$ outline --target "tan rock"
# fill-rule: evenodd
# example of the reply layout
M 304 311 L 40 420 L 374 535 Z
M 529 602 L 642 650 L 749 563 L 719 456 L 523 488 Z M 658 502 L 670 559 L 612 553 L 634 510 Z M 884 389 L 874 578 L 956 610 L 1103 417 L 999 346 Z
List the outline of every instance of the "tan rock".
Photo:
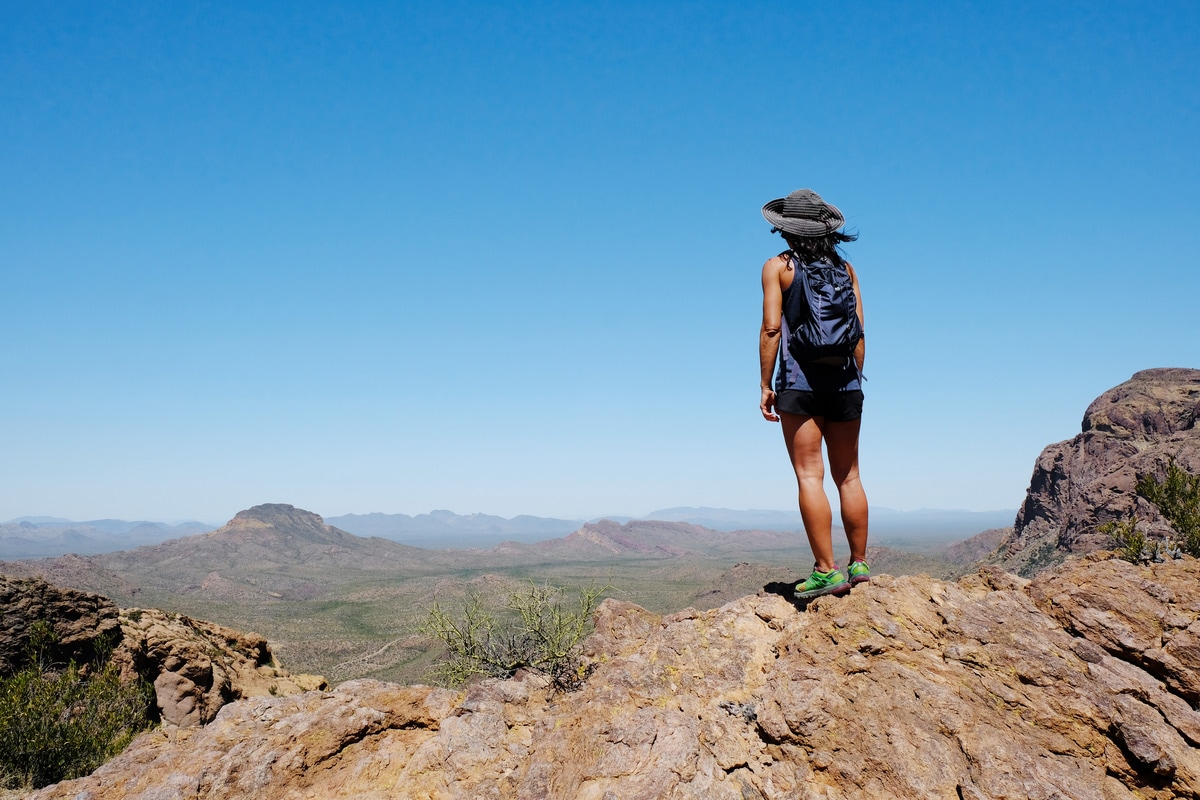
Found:
M 1144 568 L 1094 559 L 1076 560 L 1032 583 L 991 571 L 950 584 L 922 577 L 879 578 L 844 598 L 824 598 L 802 613 L 772 594 L 742 598 L 717 610 L 658 617 L 627 603 L 605 601 L 587 649 L 597 669 L 579 692 L 551 697 L 539 675 L 479 683 L 463 692 L 361 681 L 326 691 L 232 702 L 207 726 L 145 733 L 121 756 L 92 775 L 35 793 L 35 798 L 394 798 L 738 798 L 1061 798 L 1106 800 L 1198 796 L 1200 722 L 1189 687 L 1200 664 L 1190 639 L 1200 612 L 1200 561 L 1184 561 Z
M 141 674 L 152 681 L 161 718 L 165 723 L 182 726 L 202 724 L 211 721 L 225 704 L 237 699 L 273 695 L 288 695 L 326 687 L 325 680 L 319 676 L 291 675 L 276 664 L 266 640 L 256 634 L 239 632 L 219 625 L 153 609 L 128 609 L 121 612 L 121 643 L 112 656 L 127 677 Z

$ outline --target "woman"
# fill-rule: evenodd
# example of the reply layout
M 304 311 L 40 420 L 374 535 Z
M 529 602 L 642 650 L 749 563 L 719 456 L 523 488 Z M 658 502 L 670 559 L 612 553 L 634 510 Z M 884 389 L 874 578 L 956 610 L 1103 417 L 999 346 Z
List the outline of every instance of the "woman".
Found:
M 803 189 L 764 205 L 762 215 L 785 240 L 789 249 L 766 262 L 762 270 L 763 318 L 760 334 L 761 412 L 767 421 L 780 422 L 798 484 L 800 512 L 815 562 L 812 574 L 795 587 L 794 596 L 803 602 L 824 594 L 844 594 L 855 584 L 870 580 L 870 570 L 865 559 L 868 527 L 868 503 L 859 477 L 858 444 L 863 398 L 861 383 L 866 341 L 862 338 L 863 308 L 857 275 L 851 265 L 843 260 L 837 247 L 858 237 L 839 230 L 845 222 L 840 211 L 811 190 Z M 809 276 L 814 271 L 846 283 L 844 313 L 858 317 L 857 342 L 850 340 L 851 353 L 836 361 L 827 357 L 815 362 L 806 358 L 797 339 L 788 347 L 790 333 L 799 329 L 809 314 Z M 830 471 L 839 494 L 841 519 L 848 539 L 851 561 L 845 576 L 835 565 L 831 535 L 832 513 L 823 485 L 824 471 L 822 443 L 828 454 Z M 772 382 L 777 356 L 780 369 Z

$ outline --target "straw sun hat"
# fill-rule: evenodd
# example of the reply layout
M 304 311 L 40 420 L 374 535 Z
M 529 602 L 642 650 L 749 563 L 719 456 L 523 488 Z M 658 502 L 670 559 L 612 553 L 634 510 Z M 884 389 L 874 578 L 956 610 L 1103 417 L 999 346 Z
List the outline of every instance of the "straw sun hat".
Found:
M 840 228 L 844 223 L 844 218 L 839 209 L 827 203 L 815 192 L 809 189 L 801 189 L 793 192 L 786 197 L 773 200 L 762 206 L 762 215 L 775 229 L 798 236 L 824 236 Z

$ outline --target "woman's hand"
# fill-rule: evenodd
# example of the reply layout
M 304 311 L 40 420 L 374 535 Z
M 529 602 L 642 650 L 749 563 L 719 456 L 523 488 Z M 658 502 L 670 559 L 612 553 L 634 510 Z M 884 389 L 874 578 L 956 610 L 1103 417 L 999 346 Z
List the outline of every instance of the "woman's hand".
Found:
M 776 395 L 774 391 L 766 387 L 762 387 L 762 398 L 760 404 L 760 411 L 765 420 L 775 422 L 780 420 L 779 416 L 775 413 L 774 409 L 776 401 Z

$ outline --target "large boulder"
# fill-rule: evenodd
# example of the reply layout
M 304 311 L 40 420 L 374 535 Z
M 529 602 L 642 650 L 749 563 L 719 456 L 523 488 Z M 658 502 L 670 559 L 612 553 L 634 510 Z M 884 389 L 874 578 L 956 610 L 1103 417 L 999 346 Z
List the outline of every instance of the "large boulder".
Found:
M 1093 557 L 1069 560 L 1053 574 L 1027 581 L 992 568 L 952 583 L 921 577 L 879 577 L 843 598 L 821 598 L 802 613 L 778 595 L 744 597 L 713 611 L 686 611 L 662 617 L 613 599 L 602 604 L 586 651 L 596 670 L 577 692 L 552 696 L 536 674 L 482 683 L 461 691 L 356 680 L 335 690 L 231 702 L 207 727 L 151 731 L 91 776 L 42 790 L 32 798 L 142 799 L 157 798 L 576 798 L 584 800 L 971 798 L 1071 798 L 1078 800 L 1196 797 L 1200 790 L 1200 562 L 1190 558 L 1146 567 Z
M 1046 447 L 1037 460 L 1027 494 L 1011 532 L 1000 542 L 991 561 L 1005 569 L 1028 576 L 1062 561 L 1069 553 L 1081 554 L 1110 547 L 1107 537 L 1096 529 L 1105 522 L 1137 516 L 1152 537 L 1170 536 L 1170 529 L 1153 505 L 1136 495 L 1137 479 L 1145 474 L 1163 478 L 1170 458 L 1190 473 L 1200 472 L 1200 370 L 1167 368 L 1139 371 L 1130 380 L 1102 394 L 1087 408 L 1079 436 Z
M 140 676 L 153 683 L 159 715 L 163 722 L 184 727 L 210 722 L 225 704 L 240 698 L 275 695 L 289 695 L 310 690 L 326 688 L 326 682 L 319 676 L 290 674 L 277 663 L 266 640 L 258 634 L 241 632 L 219 625 L 155 609 L 126 609 L 121 612 L 121 643 L 111 656 L 127 677 Z

